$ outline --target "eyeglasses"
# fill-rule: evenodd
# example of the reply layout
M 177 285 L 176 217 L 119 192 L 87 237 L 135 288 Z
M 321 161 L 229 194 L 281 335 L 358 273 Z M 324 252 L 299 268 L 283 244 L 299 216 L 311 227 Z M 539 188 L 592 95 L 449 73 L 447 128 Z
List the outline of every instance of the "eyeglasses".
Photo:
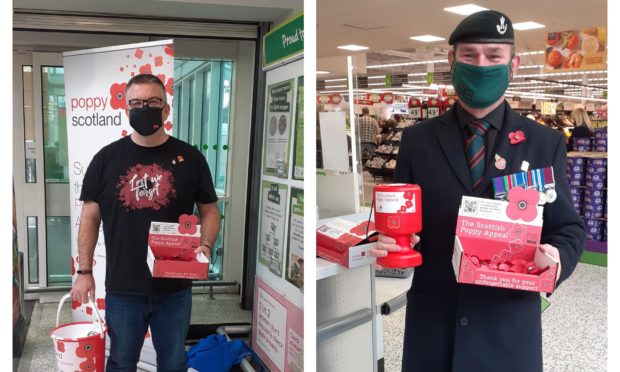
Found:
M 136 99 L 129 100 L 129 107 L 132 109 L 138 109 L 142 108 L 146 105 L 148 107 L 153 108 L 157 108 L 162 107 L 162 103 L 165 104 L 165 103 L 161 98 L 155 97 L 153 97 L 146 100 Z

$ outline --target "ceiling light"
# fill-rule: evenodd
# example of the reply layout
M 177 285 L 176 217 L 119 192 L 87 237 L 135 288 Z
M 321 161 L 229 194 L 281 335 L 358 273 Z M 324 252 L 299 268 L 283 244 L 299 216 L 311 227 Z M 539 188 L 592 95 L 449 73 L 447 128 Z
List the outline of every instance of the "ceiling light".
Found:
M 369 47 L 350 44 L 348 45 L 339 46 L 336 48 L 340 49 L 352 51 L 358 51 L 365 50 L 369 49 Z
M 331 72 L 325 71 L 316 71 L 316 74 L 320 75 L 324 74 L 328 74 Z
M 514 22 L 513 27 L 516 30 L 529 30 L 534 29 L 545 28 L 545 25 L 530 21 L 525 22 L 515 23 Z
M 446 63 L 449 61 L 446 59 L 440 59 L 442 60 L 423 61 L 407 62 L 401 63 L 397 63 L 378 65 L 371 65 L 367 66 L 368 69 L 373 68 L 379 68 L 398 67 L 402 66 L 419 65 L 424 65 L 430 63 Z
M 326 82 L 332 82 L 347 81 L 347 79 L 345 78 L 339 78 L 335 79 L 328 79 L 324 81 Z
M 489 9 L 485 8 L 472 4 L 466 4 L 464 5 L 452 7 L 444 8 L 444 11 L 450 12 L 466 16 L 480 11 L 487 10 Z
M 428 42 L 441 41 L 446 39 L 441 37 L 430 35 L 422 35 L 420 36 L 414 36 L 410 37 L 410 39 L 423 42 Z

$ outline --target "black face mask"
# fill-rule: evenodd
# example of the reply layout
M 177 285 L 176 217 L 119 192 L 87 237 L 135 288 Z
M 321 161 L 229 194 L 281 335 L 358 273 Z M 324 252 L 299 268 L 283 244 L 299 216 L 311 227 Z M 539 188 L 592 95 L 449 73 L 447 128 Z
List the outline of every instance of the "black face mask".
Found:
M 131 109 L 129 112 L 129 119 L 131 127 L 138 133 L 143 136 L 149 136 L 155 133 L 162 125 L 162 108 L 153 108 L 146 106 L 139 109 Z

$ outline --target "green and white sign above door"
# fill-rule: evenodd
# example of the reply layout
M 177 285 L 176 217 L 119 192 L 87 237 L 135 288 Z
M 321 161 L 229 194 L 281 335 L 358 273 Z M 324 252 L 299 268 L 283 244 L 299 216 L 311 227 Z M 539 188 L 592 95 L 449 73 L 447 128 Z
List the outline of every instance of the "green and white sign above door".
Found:
M 264 70 L 268 70 L 303 57 L 304 43 L 304 19 L 303 13 L 293 17 L 277 26 L 263 37 L 263 58 L 262 65 Z

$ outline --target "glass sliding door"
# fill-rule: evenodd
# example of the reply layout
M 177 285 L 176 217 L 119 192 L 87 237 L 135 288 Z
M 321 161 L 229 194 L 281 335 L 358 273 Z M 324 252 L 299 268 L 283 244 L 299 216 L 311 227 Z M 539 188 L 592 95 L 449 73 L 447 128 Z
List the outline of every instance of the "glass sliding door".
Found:
M 69 174 L 64 77 L 64 68 L 60 66 L 41 66 L 41 86 L 44 162 L 44 171 L 46 195 L 46 218 L 47 280 L 48 286 L 59 285 L 69 285 L 71 281 L 71 249 L 70 222 L 68 203 Z
M 218 205 L 221 213 L 221 229 L 212 253 L 209 279 L 223 279 L 223 254 L 225 222 L 224 218 L 229 202 L 229 196 L 227 192 L 227 181 L 229 154 L 229 131 L 233 65 L 233 61 L 202 60 L 175 58 L 174 119 L 173 135 L 200 150 L 207 160 L 216 191 L 219 199 Z

